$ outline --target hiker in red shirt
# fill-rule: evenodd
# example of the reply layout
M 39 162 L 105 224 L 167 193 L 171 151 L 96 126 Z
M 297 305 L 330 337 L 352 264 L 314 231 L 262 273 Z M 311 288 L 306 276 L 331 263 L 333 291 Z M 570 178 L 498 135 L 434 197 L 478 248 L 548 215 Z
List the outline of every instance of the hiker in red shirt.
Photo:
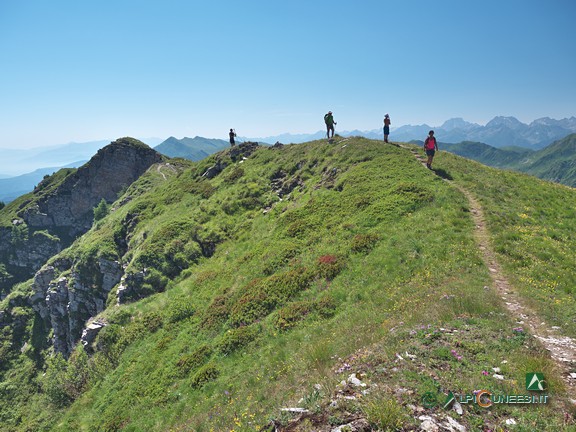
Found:
M 424 143 L 424 149 L 428 158 L 426 165 L 428 169 L 432 169 L 431 165 L 436 151 L 438 150 L 437 140 L 434 136 L 434 132 L 432 129 L 429 134 Z

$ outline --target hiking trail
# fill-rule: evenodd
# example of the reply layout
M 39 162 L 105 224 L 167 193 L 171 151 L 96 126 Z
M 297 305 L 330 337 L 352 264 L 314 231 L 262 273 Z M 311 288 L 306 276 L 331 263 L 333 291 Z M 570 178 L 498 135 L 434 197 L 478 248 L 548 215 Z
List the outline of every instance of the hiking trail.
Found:
M 162 168 L 168 168 L 171 172 L 172 173 L 177 173 L 177 169 L 169 163 L 158 163 L 156 167 L 156 171 L 162 176 L 164 181 L 166 182 L 167 178 L 166 173 L 162 172 Z
M 485 265 L 489 270 L 494 288 L 503 301 L 506 308 L 515 319 L 518 324 L 527 327 L 528 332 L 542 344 L 550 354 L 561 374 L 571 406 L 576 408 L 576 340 L 561 334 L 561 328 L 556 326 L 550 326 L 533 310 L 527 305 L 525 301 L 511 285 L 506 277 L 490 243 L 490 234 L 487 228 L 482 206 L 470 191 L 447 178 L 441 177 L 447 182 L 460 191 L 468 200 L 472 218 L 475 225 L 474 236 Z M 408 149 L 421 164 L 426 168 L 426 162 L 416 149 L 404 146 L 401 148 Z

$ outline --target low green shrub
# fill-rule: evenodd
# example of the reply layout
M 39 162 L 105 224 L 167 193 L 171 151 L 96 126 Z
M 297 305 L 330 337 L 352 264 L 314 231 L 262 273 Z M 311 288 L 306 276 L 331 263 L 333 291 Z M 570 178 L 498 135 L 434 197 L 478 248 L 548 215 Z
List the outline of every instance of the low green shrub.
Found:
M 277 245 L 277 247 L 262 256 L 263 266 L 263 273 L 268 276 L 275 273 L 285 266 L 295 257 L 301 252 L 301 246 L 297 242 L 290 240 L 285 240 Z
M 359 253 L 369 253 L 375 246 L 380 239 L 379 235 L 371 233 L 366 234 L 358 234 L 353 237 L 351 247 L 351 251 Z
M 218 344 L 218 350 L 221 354 L 228 355 L 241 348 L 256 339 L 259 329 L 253 325 L 228 330 L 222 337 Z
M 260 279 L 255 279 L 242 289 L 242 293 L 231 306 L 230 313 L 229 322 L 231 326 L 236 327 L 247 325 L 255 322 L 265 317 L 277 308 L 303 291 L 308 287 L 313 278 L 313 274 L 305 268 L 301 267 L 279 274 Z
M 263 318 L 273 311 L 277 304 L 276 299 L 267 292 L 266 287 L 260 279 L 245 287 L 245 293 L 232 305 L 229 322 L 233 327 L 238 327 L 247 325 L 257 321 Z
M 197 389 L 203 387 L 207 383 L 216 379 L 221 373 L 214 363 L 210 363 L 200 368 L 191 380 L 191 387 Z
M 150 333 L 154 333 L 162 327 L 164 323 L 163 317 L 160 313 L 156 312 L 148 312 L 140 318 L 135 321 L 137 325 L 139 320 L 145 329 Z
M 213 351 L 211 347 L 207 345 L 202 345 L 191 353 L 182 355 L 175 364 L 181 376 L 185 376 L 191 371 L 198 368 L 204 364 L 209 358 L 212 355 Z
M 70 395 L 67 391 L 66 375 L 67 371 L 67 363 L 60 353 L 48 358 L 46 364 L 47 366 L 41 382 L 42 388 L 51 403 L 58 407 L 65 407 L 73 401 Z
M 213 330 L 222 325 L 227 319 L 229 315 L 229 297 L 221 295 L 214 298 L 212 302 L 205 311 L 203 315 L 201 323 L 201 327 L 206 329 Z
M 183 297 L 181 298 L 173 299 L 163 310 L 163 314 L 166 318 L 166 321 L 170 323 L 175 323 L 186 319 L 194 315 L 195 311 L 194 306 L 188 298 Z
M 189 183 L 188 187 L 186 191 L 190 193 L 199 195 L 203 198 L 206 199 L 212 196 L 216 192 L 216 188 L 211 184 L 209 180 L 201 178 L 193 182 Z
M 294 327 L 299 322 L 305 319 L 314 309 L 314 304 L 310 301 L 298 301 L 290 304 L 280 309 L 274 320 L 274 326 L 279 330 L 287 330 Z
M 228 183 L 233 183 L 244 176 L 244 171 L 241 167 L 237 166 L 232 169 L 232 171 L 225 177 L 224 181 Z
M 331 296 L 326 296 L 317 300 L 309 300 L 297 301 L 289 304 L 279 310 L 274 319 L 274 327 L 280 330 L 289 330 L 311 315 L 320 318 L 327 318 L 331 317 L 335 314 L 337 306 L 336 302 Z
M 90 376 L 91 370 L 88 357 L 82 345 L 78 345 L 71 355 L 67 362 L 60 353 L 48 359 L 46 370 L 41 382 L 43 389 L 51 402 L 58 407 L 63 407 L 68 405 L 80 396 L 88 387 L 90 383 Z
M 318 313 L 321 318 L 329 318 L 335 315 L 338 306 L 337 301 L 333 298 L 329 296 L 326 296 L 314 302 L 314 310 Z
M 317 260 L 317 264 L 316 271 L 319 276 L 328 280 L 332 280 L 336 276 L 338 275 L 345 265 L 342 257 L 334 255 L 322 255 Z
M 110 210 L 110 204 L 108 204 L 104 198 L 102 198 L 98 205 L 93 209 L 94 218 L 94 222 L 98 222 L 99 221 L 108 215 Z
M 114 324 L 109 324 L 100 330 L 95 340 L 96 351 L 102 353 L 113 361 L 118 358 L 123 348 L 118 345 L 118 342 L 122 339 L 123 331 L 122 325 Z

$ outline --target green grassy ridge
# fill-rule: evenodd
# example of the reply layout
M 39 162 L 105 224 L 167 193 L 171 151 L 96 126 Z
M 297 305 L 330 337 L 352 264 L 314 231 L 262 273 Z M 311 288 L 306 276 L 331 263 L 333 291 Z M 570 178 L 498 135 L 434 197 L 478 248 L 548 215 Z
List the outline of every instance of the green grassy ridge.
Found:
M 522 164 L 517 164 L 515 168 L 523 172 L 548 180 L 561 183 L 572 187 L 576 187 L 576 134 L 571 134 L 563 139 L 555 142 L 543 149 L 528 156 Z
M 456 144 L 440 143 L 440 148 L 463 157 L 475 160 L 483 164 L 502 169 L 510 169 L 532 175 L 542 179 L 559 183 L 573 187 L 576 186 L 576 134 L 571 134 L 566 137 L 551 144 L 543 149 L 536 151 L 516 147 L 504 148 L 495 148 L 484 143 L 467 141 Z
M 484 289 L 490 279 L 474 242 L 467 201 L 458 191 L 421 167 L 408 151 L 369 140 L 356 138 L 332 145 L 319 142 L 260 150 L 242 163 L 232 163 L 217 177 L 209 181 L 200 177 L 218 158 L 226 160 L 226 155 L 218 154 L 164 181 L 152 172 L 132 186 L 142 193 L 114 211 L 65 253 L 87 263 L 97 256 L 120 258 L 135 270 L 155 255 L 173 263 L 176 253 L 184 253 L 188 267 L 171 277 L 164 291 L 123 307 L 111 307 L 103 314 L 111 324 L 98 337 L 99 352 L 89 360 L 79 350 L 65 367 L 55 362 L 48 370 L 51 382 L 41 379 L 30 356 L 19 356 L 9 376 L 3 376 L 3 390 L 22 380 L 21 392 L 0 393 L 18 395 L 16 404 L 0 411 L 6 430 L 257 430 L 274 418 L 284 421 L 278 407 L 297 405 L 300 398 L 318 402 L 319 412 L 328 412 L 334 421 L 344 417 L 344 408 L 330 411 L 326 405 L 335 386 L 347 374 L 335 372 L 345 359 L 368 374 L 398 406 L 405 425 L 415 424 L 406 405 L 418 402 L 422 392 L 442 387 L 463 392 L 489 385 L 509 391 L 522 391 L 524 369 L 537 366 L 550 376 L 551 392 L 561 398 L 562 389 L 549 359 L 530 342 L 515 333 L 495 294 Z M 537 415 L 547 417 L 546 423 L 520 408 L 511 410 L 526 425 L 552 429 L 562 421 L 562 413 L 542 408 Z M 470 425 L 501 425 L 508 412 L 474 412 L 465 420 Z M 459 170 L 466 173 L 477 169 L 475 164 L 442 156 L 436 161 L 459 181 Z M 505 383 L 495 383 L 481 373 L 508 358 Z M 280 201 L 269 184 L 283 174 L 285 183 L 298 185 Z M 186 249 L 187 242 L 217 241 L 212 256 L 198 256 L 194 248 Z M 416 353 L 418 361 L 394 371 L 395 353 Z M 397 399 L 391 389 L 408 386 L 415 393 Z M 352 406 L 358 412 L 378 401 L 376 395 Z M 59 396 L 65 398 L 76 397 L 71 407 L 53 405 Z M 312 398 L 315 382 L 323 384 L 319 398 Z M 90 372 L 84 383 L 71 379 L 86 373 L 88 363 Z M 180 249 L 172 256 L 169 246 L 176 239 Z M 165 275 L 174 269 L 172 264 L 159 270 Z M 452 348 L 461 354 L 462 362 L 451 355 Z M 119 246 L 118 237 L 125 239 L 128 247 Z M 440 327 L 460 332 L 443 334 Z M 377 426 L 377 414 L 370 419 Z
M 444 153 L 438 161 L 445 170 L 453 176 L 455 182 L 462 185 L 475 194 L 484 208 L 489 230 L 492 235 L 492 243 L 513 284 L 549 323 L 562 327 L 564 332 L 571 337 L 576 337 L 576 276 L 573 270 L 573 256 L 576 249 L 576 227 L 572 221 L 576 216 L 576 210 L 572 204 L 576 195 L 576 191 L 570 187 L 548 183 L 530 176 L 494 169 Z
M 480 142 L 465 141 L 456 144 L 440 143 L 440 148 L 466 158 L 475 160 L 486 165 L 498 168 L 506 168 L 515 167 L 518 163 L 519 159 L 526 159 L 533 151 L 528 149 L 516 148 L 496 148 Z
M 379 188 L 387 184 L 391 190 L 393 196 L 393 191 L 398 190 L 397 181 L 398 177 L 402 171 L 402 165 L 407 165 L 403 168 L 410 168 L 404 171 L 420 173 L 420 168 L 410 158 L 403 154 L 403 158 L 395 158 L 394 162 L 396 169 L 390 169 L 389 164 L 384 164 L 382 158 L 369 169 L 366 165 L 373 161 L 365 161 L 352 175 L 351 170 L 347 171 L 348 176 L 342 178 L 342 192 L 320 190 L 312 194 L 312 198 L 304 196 L 302 200 L 296 200 L 295 207 L 289 214 L 287 210 L 284 214 L 278 209 L 278 215 L 280 219 L 287 219 L 287 222 L 281 224 L 275 223 L 275 230 L 279 231 L 280 239 L 285 236 L 284 229 L 292 236 L 303 239 L 305 243 L 310 243 L 305 254 L 300 259 L 302 264 L 314 264 L 315 257 L 322 252 L 325 247 L 325 252 L 330 251 L 334 253 L 334 246 L 344 243 L 344 239 L 339 239 L 326 242 L 325 235 L 319 235 L 316 241 L 313 236 L 310 236 L 308 230 L 320 230 L 330 232 L 337 223 L 339 225 L 345 222 L 340 219 L 345 215 L 349 217 L 351 213 L 353 214 L 357 204 L 353 202 L 350 207 L 337 205 L 333 198 L 349 190 L 351 196 L 357 196 L 358 192 L 357 188 L 362 188 L 363 195 L 367 194 L 372 194 L 374 199 L 377 200 L 379 192 L 383 195 L 386 194 Z M 249 280 L 250 275 L 266 273 L 270 272 L 268 264 L 258 273 L 258 268 L 263 264 L 254 256 L 253 247 L 248 248 L 248 245 L 252 244 L 254 240 L 253 237 L 246 240 L 247 244 L 245 247 L 240 246 L 240 251 L 250 250 L 246 259 L 242 254 L 236 258 L 229 253 L 224 255 L 221 259 L 225 262 L 212 261 L 210 268 L 213 268 L 212 273 L 217 273 L 220 280 L 216 282 L 216 286 L 229 285 L 236 285 L 233 281 L 242 276 L 242 280 Z M 383 225 L 390 227 L 396 224 L 395 219 L 402 216 L 403 212 L 398 213 L 398 209 L 387 212 L 395 217 L 388 218 L 381 213 L 382 208 L 391 202 L 391 198 L 385 196 L 381 207 L 377 204 L 375 213 L 367 212 L 365 216 L 358 220 L 372 229 L 374 224 Z M 278 338 L 278 330 L 274 331 L 274 319 L 270 316 L 266 318 L 272 322 L 261 322 L 257 324 L 261 333 L 264 333 L 265 339 L 266 333 L 273 333 L 267 336 L 274 338 L 274 332 Z M 271 227 L 265 227 L 272 222 L 270 219 L 271 214 L 268 214 L 266 218 L 260 218 L 264 226 L 255 232 L 261 232 L 261 235 L 269 235 Z M 266 255 L 270 255 L 273 252 L 279 253 L 273 249 L 274 243 L 270 243 L 264 249 Z M 391 311 L 400 301 L 401 294 L 397 294 L 394 302 L 390 302 L 389 306 Z M 232 366 L 237 362 L 234 360 L 227 360 L 227 356 L 218 360 L 226 367 L 226 363 L 232 362 L 228 367 Z M 379 174 L 374 175 L 374 168 L 379 166 L 383 163 L 382 168 L 386 167 L 389 170 L 383 171 Z M 316 284 L 321 286 L 314 286 L 310 288 L 313 291 L 321 291 L 323 287 L 324 283 L 318 280 Z M 201 427 L 201 425 L 206 423 L 206 419 L 194 419 L 194 427 Z M 302 221 L 303 219 L 307 222 L 303 226 L 293 227 L 293 224 L 297 221 Z M 394 280 L 396 275 L 387 268 L 385 273 Z M 171 361 L 167 360 L 158 362 L 161 364 L 173 364 L 178 362 L 174 359 Z M 398 249 L 394 250 L 389 250 L 388 254 L 391 255 L 396 255 L 401 244 L 397 244 Z M 134 426 L 135 429 L 153 427 L 149 424 L 142 424 L 139 426 Z M 397 262 L 390 263 L 391 268 L 402 268 Z M 234 324 L 232 322 L 232 329 L 226 330 L 225 336 L 233 333 Z M 345 233 L 350 243 L 353 238 L 352 233 Z M 373 183 L 376 181 L 379 187 L 375 188 L 368 185 L 371 181 Z M 196 325 L 202 326 L 202 316 L 199 316 Z M 339 296 L 345 296 L 345 290 L 338 295 L 334 295 L 336 302 Z M 430 202 L 429 197 L 421 201 L 424 205 Z M 286 274 L 286 272 L 276 272 L 275 275 L 280 276 Z M 324 194 L 335 195 L 330 199 L 323 196 Z M 338 345 L 345 345 L 344 341 L 340 338 Z M 214 303 L 205 303 L 204 308 L 209 307 Z M 274 397 L 266 397 L 266 401 L 273 401 Z M 383 219 L 384 224 L 376 222 L 376 219 Z M 225 249 L 229 245 L 225 243 L 220 248 Z M 135 356 L 141 355 L 142 345 L 138 349 L 139 354 Z M 433 176 L 430 181 L 439 183 Z M 348 230 L 357 230 L 357 227 L 349 227 Z M 206 409 L 214 402 L 212 399 L 206 407 Z M 239 281 L 238 288 L 241 289 L 243 284 Z M 192 309 L 200 309 L 200 306 L 192 306 Z M 263 400 L 255 401 L 259 405 L 263 403 Z M 202 412 L 209 413 L 210 410 L 201 409 Z M 410 250 L 411 244 L 403 246 Z M 312 252 L 310 246 L 317 245 Z M 364 341 L 362 337 L 357 343 L 363 343 Z M 277 404 L 269 405 L 272 410 Z M 347 323 L 348 326 L 353 325 L 354 321 Z M 293 391 L 297 392 L 299 388 L 297 385 Z M 218 343 L 216 343 L 215 351 L 218 351 Z M 361 159 L 366 160 L 366 155 L 364 154 Z M 243 375 L 242 371 L 238 371 L 239 376 Z M 291 155 L 292 160 L 299 159 Z M 410 270 L 410 265 L 406 265 L 406 269 Z M 143 371 L 137 375 L 146 375 Z M 234 292 L 229 296 L 234 299 Z M 371 289 L 378 290 L 377 285 Z M 321 150 L 324 149 L 325 144 L 322 144 Z M 216 260 L 220 257 L 216 256 L 212 260 Z M 147 354 L 142 357 L 149 359 Z M 300 300 L 303 303 L 306 299 L 305 298 Z M 198 335 L 197 330 L 192 332 Z M 328 359 L 324 358 L 320 360 L 326 361 Z M 248 389 L 251 384 L 247 382 Z M 343 207 L 343 209 L 338 210 L 338 207 Z M 200 343 L 205 344 L 205 339 Z M 139 417 L 135 412 L 134 417 Z M 406 275 L 400 278 L 402 281 Z M 254 380 L 258 383 L 258 377 Z M 313 363 L 318 360 L 312 359 Z M 464 214 L 463 218 L 465 221 L 466 217 Z M 395 260 L 392 256 L 389 259 Z M 350 225 L 350 220 L 346 222 Z M 237 263 L 239 259 L 242 263 Z M 221 376 L 225 373 L 221 371 Z M 361 291 L 358 295 L 362 296 Z M 309 296 L 314 295 L 310 292 Z M 381 150 L 376 147 L 375 150 Z M 269 155 L 263 154 L 264 157 Z M 392 241 L 397 242 L 394 238 Z M 185 284 L 184 280 L 181 285 Z M 391 297 L 386 300 L 390 301 Z M 317 342 L 322 345 L 321 341 Z M 283 354 L 288 357 L 287 353 Z M 375 176 L 377 180 L 373 180 Z M 411 185 L 415 189 L 414 184 Z M 339 255 L 343 255 L 342 251 Z M 235 260 L 237 264 L 234 266 Z M 148 364 L 148 360 L 144 363 Z M 183 386 L 185 390 L 187 386 Z M 250 162 L 255 162 L 251 159 Z M 370 172 L 373 175 L 369 176 Z M 322 221 L 325 225 L 319 222 Z M 334 245 L 329 244 L 334 242 Z M 146 368 L 146 365 L 141 366 Z M 268 373 L 275 373 L 271 371 Z M 255 415 L 257 413 L 250 413 Z M 235 279 L 234 275 L 237 275 Z M 110 417 L 105 415 L 104 417 Z M 346 272 L 346 270 L 341 271 Z M 215 396 L 220 397 L 220 395 Z

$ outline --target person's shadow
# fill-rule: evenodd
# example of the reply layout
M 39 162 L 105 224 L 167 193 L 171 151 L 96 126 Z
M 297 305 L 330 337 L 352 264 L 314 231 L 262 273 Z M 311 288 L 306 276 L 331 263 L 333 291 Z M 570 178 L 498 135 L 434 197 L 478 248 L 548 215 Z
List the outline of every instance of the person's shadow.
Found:
M 432 168 L 432 171 L 438 176 L 444 179 L 449 180 L 453 180 L 453 178 L 448 172 L 441 168 L 438 169 Z

